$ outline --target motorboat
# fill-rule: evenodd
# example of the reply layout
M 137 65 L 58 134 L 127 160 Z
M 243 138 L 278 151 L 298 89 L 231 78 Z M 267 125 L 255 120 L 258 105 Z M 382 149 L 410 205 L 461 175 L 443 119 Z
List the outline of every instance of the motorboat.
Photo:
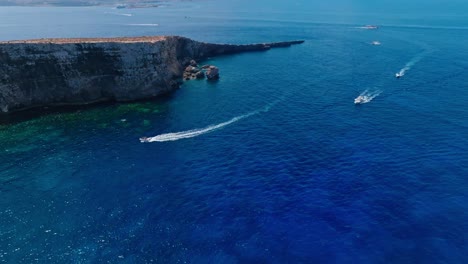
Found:
M 150 142 L 150 138 L 146 137 L 143 137 L 139 138 L 139 139 L 141 143 L 145 143 Z
M 358 97 L 354 99 L 354 103 L 357 104 L 362 104 L 366 102 L 366 98 L 363 96 L 362 95 L 358 96 Z
M 377 41 L 373 41 L 372 40 L 371 45 L 381 45 L 381 42 Z
M 396 73 L 395 76 L 397 78 L 399 78 L 403 76 L 404 75 L 400 73 Z
M 365 25 L 364 28 L 367 29 L 378 29 L 378 26 L 374 25 Z

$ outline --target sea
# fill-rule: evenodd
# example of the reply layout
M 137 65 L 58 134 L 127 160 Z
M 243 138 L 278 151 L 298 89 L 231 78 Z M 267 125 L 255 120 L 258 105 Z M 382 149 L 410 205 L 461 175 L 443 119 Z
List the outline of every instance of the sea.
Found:
M 26 39 L 52 37 L 104 37 L 158 35 L 179 35 L 206 42 L 239 44 L 294 40 L 305 40 L 304 44 L 264 51 L 209 58 L 199 64 L 212 64 L 220 68 L 221 79 L 212 83 L 204 80 L 185 81 L 173 94 L 143 102 L 102 104 L 76 108 L 38 109 L 0 117 L 0 263 L 468 263 L 468 5 L 462 1 L 387 1 L 341 0 L 319 1 L 232 1 L 196 0 L 164 3 L 158 8 L 118 9 L 107 7 L 0 7 L 0 40 Z M 354 99 L 361 95 L 367 100 L 354 105 Z M 150 137 L 151 143 L 141 143 L 139 137 Z M 365 25 L 377 25 L 378 29 L 367 29 Z

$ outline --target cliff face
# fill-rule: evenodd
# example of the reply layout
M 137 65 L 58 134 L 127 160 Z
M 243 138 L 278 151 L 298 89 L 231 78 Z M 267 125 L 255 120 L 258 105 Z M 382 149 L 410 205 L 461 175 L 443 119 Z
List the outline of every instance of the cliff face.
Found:
M 185 64 L 191 59 L 199 60 L 211 56 L 241 52 L 266 50 L 272 47 L 280 47 L 301 43 L 300 41 L 264 44 L 238 45 L 212 44 L 199 42 L 181 37 L 143 37 L 137 38 L 89 39 L 49 39 L 22 41 L 0 42 L 0 108 L 3 113 L 15 110 L 40 106 L 67 104 L 84 104 L 101 101 L 126 101 L 150 98 L 172 91 L 178 87 Z

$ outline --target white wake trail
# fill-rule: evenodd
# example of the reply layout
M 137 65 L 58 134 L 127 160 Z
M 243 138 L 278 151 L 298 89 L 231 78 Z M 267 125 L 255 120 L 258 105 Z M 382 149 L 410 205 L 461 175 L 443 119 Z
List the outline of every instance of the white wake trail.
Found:
M 158 142 L 173 141 L 200 136 L 201 135 L 212 132 L 216 130 L 221 129 L 231 124 L 241 120 L 261 113 L 268 112 L 278 101 L 273 103 L 255 111 L 242 115 L 233 118 L 225 122 L 213 125 L 203 128 L 195 129 L 184 131 L 171 133 L 167 133 L 159 135 L 152 137 L 146 137 L 140 138 L 140 143 Z
M 382 93 L 382 91 L 380 90 L 378 90 L 370 92 L 367 89 L 361 93 L 355 100 L 355 104 L 362 104 L 371 102 L 371 101 Z
M 105 12 L 105 14 L 115 15 L 122 16 L 131 17 L 134 15 L 132 14 L 126 13 L 110 12 Z
M 411 69 L 414 65 L 420 61 L 429 53 L 428 51 L 424 51 L 416 56 L 411 60 L 407 63 L 406 64 L 398 73 L 399 77 L 401 77 L 405 75 L 407 71 Z
M 150 27 L 156 27 L 160 25 L 158 24 L 153 24 L 150 23 L 146 24 L 126 24 L 126 25 L 131 26 L 135 26 Z

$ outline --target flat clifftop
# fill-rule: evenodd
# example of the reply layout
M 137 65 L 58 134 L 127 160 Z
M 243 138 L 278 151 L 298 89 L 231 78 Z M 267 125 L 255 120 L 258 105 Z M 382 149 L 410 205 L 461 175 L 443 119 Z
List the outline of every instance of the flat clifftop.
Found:
M 193 41 L 187 38 L 179 36 L 141 36 L 137 37 L 117 37 L 95 38 L 46 38 L 38 39 L 18 40 L 0 41 L 0 44 L 72 44 L 95 43 L 153 43 L 170 39 L 183 39 Z M 278 47 L 294 45 L 303 43 L 303 40 L 297 40 L 293 41 L 278 42 L 268 43 L 242 44 L 222 44 L 224 43 L 215 44 L 203 42 L 198 42 L 200 43 L 209 45 L 249 47 L 263 45 L 266 47 Z
M 201 42 L 178 36 L 145 36 L 141 37 L 95 38 L 62 38 L 8 41 L 0 42 L 0 112 L 8 112 L 35 107 L 58 105 L 75 105 L 106 101 L 128 101 L 146 99 L 174 91 L 180 85 L 185 67 L 193 60 L 199 61 L 209 57 L 245 52 L 266 51 L 273 48 L 287 47 L 304 41 L 293 41 L 239 45 L 233 44 L 216 44 Z
M 169 37 L 163 36 L 142 36 L 140 37 L 124 37 L 102 38 L 46 38 L 42 39 L 20 40 L 4 41 L 0 41 L 0 44 L 70 44 L 93 43 L 153 43 L 165 40 Z

